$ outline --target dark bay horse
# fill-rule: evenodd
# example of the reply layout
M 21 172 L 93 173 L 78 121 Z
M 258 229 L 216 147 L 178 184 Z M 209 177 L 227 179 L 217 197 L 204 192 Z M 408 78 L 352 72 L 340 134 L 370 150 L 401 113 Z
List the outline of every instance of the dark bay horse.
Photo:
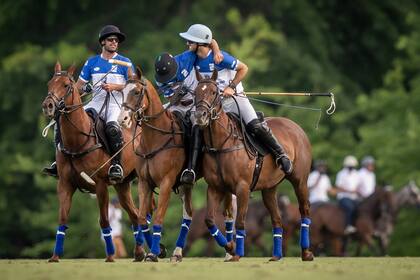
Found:
M 100 212 L 100 224 L 105 241 L 108 262 L 114 261 L 114 248 L 112 242 L 108 214 L 109 197 L 107 188 L 110 184 L 108 173 L 109 164 L 103 168 L 94 176 L 95 186 L 86 183 L 79 174 L 83 171 L 91 173 L 104 163 L 109 157 L 105 150 L 98 145 L 98 141 L 93 130 L 93 125 L 90 118 L 83 108 L 82 100 L 73 77 L 76 68 L 72 66 L 66 71 L 61 71 L 61 66 L 57 61 L 54 75 L 48 83 L 48 94 L 42 104 L 43 113 L 50 118 L 55 118 L 61 132 L 61 149 L 57 149 L 56 156 L 59 177 L 57 187 L 57 191 L 59 202 L 59 224 L 56 236 L 56 244 L 53 255 L 49 262 L 59 262 L 59 256 L 63 254 L 64 240 L 73 195 L 77 188 L 83 189 L 96 194 Z M 134 233 L 138 232 L 138 214 L 131 195 L 129 182 L 135 170 L 135 155 L 133 151 L 125 148 L 122 152 L 122 165 L 127 176 L 122 183 L 114 185 L 121 205 L 127 212 L 133 225 Z M 131 141 L 131 132 L 124 129 L 124 142 Z M 140 247 L 137 243 L 134 252 L 137 258 Z M 138 144 L 138 139 L 133 140 Z
M 359 253 L 363 245 L 367 245 L 373 251 L 375 251 L 374 244 L 374 235 L 377 223 L 380 219 L 392 216 L 395 211 L 395 205 L 393 201 L 393 194 L 389 189 L 376 188 L 375 192 L 370 196 L 364 200 L 358 205 L 354 224 L 357 230 L 354 236 L 358 242 L 358 251 Z M 320 245 L 329 242 L 331 246 L 331 253 L 335 256 L 341 256 L 346 253 L 343 245 L 343 241 L 345 237 L 344 231 L 345 227 L 344 211 L 335 203 L 325 203 L 313 209 L 312 214 L 312 243 L 314 251 L 318 250 Z
M 203 162 L 203 175 L 208 184 L 207 199 L 207 211 L 206 224 L 220 246 L 225 246 L 227 253 L 233 255 L 232 261 L 236 261 L 244 255 L 245 219 L 247 213 L 249 194 L 254 190 L 261 190 L 264 204 L 270 213 L 273 230 L 273 252 L 271 260 L 280 260 L 282 256 L 281 248 L 282 236 L 282 223 L 277 201 L 276 186 L 285 179 L 289 180 L 292 184 L 299 203 L 300 214 L 302 219 L 301 226 L 301 254 L 302 260 L 307 261 L 313 260 L 313 255 L 309 248 L 309 207 L 307 181 L 311 164 L 311 145 L 304 131 L 294 122 L 285 118 L 268 118 L 267 122 L 276 137 L 281 141 L 294 165 L 293 173 L 286 177 L 284 172 L 277 167 L 271 156 L 265 156 L 260 176 L 255 186 L 251 189 L 253 174 L 256 164 L 256 159 L 251 159 L 244 148 L 244 142 L 234 133 L 234 124 L 222 108 L 222 101 L 216 81 L 218 71 L 214 71 L 211 79 L 203 79 L 197 70 L 196 72 L 199 83 L 195 90 L 196 104 L 196 111 L 195 115 L 197 123 L 204 131 L 204 146 L 205 152 Z M 214 223 L 215 211 L 226 193 L 232 193 L 236 195 L 238 208 L 235 225 L 236 229 L 236 250 L 232 250 L 232 244 L 227 243 Z

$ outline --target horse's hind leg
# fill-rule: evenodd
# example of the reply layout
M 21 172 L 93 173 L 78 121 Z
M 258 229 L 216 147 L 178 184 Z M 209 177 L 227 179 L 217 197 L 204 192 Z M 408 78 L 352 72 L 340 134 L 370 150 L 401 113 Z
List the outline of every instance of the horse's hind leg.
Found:
M 130 182 L 125 182 L 115 186 L 119 200 L 120 203 L 123 208 L 128 214 L 131 222 L 135 241 L 134 256 L 134 261 L 140 261 L 144 259 L 145 253 L 143 248 L 139 242 L 137 237 L 140 231 L 138 209 L 135 207 L 130 188 Z
M 47 261 L 52 262 L 59 262 L 59 257 L 63 255 L 64 249 L 64 244 L 65 232 L 67 229 L 67 223 L 71 206 L 72 201 L 72 197 L 76 189 L 69 182 L 64 180 L 64 179 L 60 178 L 58 184 L 57 191 L 59 202 L 59 225 L 57 229 L 55 246 L 53 256 Z
M 178 262 L 182 262 L 183 253 L 183 249 L 184 249 L 190 225 L 191 225 L 193 212 L 192 207 L 192 202 L 191 198 L 192 194 L 192 188 L 188 187 L 183 187 L 184 189 L 181 198 L 183 205 L 183 219 L 181 224 L 181 228 L 176 242 L 176 246 L 171 257 L 171 261 Z
M 262 194 L 263 202 L 270 214 L 273 230 L 272 229 L 273 235 L 273 249 L 272 256 L 269 261 L 276 261 L 281 259 L 283 255 L 282 252 L 282 241 L 283 233 L 281 217 L 278 205 L 276 193 L 276 187 L 271 188 L 262 190 Z
M 99 207 L 100 213 L 100 217 L 99 221 L 101 228 L 103 238 L 104 238 L 107 256 L 105 262 L 114 262 L 114 258 L 115 250 L 112 238 L 111 232 L 112 230 L 109 223 L 108 211 L 109 203 L 109 196 L 107 186 L 104 182 L 100 182 L 97 184 L 96 191 L 97 199 Z
M 211 235 L 212 235 L 220 247 L 224 247 L 227 253 L 234 256 L 234 245 L 233 241 L 227 242 L 226 238 L 222 233 L 217 227 L 215 223 L 215 217 L 216 211 L 222 200 L 224 196 L 224 194 L 218 191 L 213 187 L 209 185 L 207 191 L 207 212 L 205 222 Z
M 308 197 L 307 176 L 298 176 L 301 178 L 291 178 L 290 181 L 292 182 L 296 196 L 298 200 L 299 205 L 299 209 L 301 217 L 300 242 L 301 250 L 301 257 L 303 261 L 313 261 L 313 254 L 310 250 L 310 246 L 309 227 L 311 222 L 309 213 L 310 207 Z

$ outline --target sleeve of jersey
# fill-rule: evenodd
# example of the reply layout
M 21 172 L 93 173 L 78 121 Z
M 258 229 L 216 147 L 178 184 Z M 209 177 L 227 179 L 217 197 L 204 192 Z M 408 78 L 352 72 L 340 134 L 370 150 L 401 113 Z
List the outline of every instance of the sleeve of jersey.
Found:
M 79 77 L 82 81 L 86 82 L 90 81 L 92 76 L 91 75 L 91 71 L 90 60 L 87 60 L 84 65 L 79 76 Z
M 223 61 L 218 65 L 225 69 L 236 70 L 237 64 L 238 64 L 238 60 L 234 57 L 229 54 L 229 53 L 222 51 L 224 57 Z
M 135 72 L 136 74 L 135 66 L 130 59 L 126 59 L 126 61 L 132 64 L 131 68 L 132 70 L 133 75 Z M 124 67 L 125 71 L 124 69 L 124 76 L 127 81 L 129 79 L 128 74 L 129 70 L 128 72 L 128 67 Z

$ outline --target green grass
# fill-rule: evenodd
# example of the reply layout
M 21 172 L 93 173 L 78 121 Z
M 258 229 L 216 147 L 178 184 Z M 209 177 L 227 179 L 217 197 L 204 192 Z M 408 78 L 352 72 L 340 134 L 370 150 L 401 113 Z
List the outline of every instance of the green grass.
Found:
M 184 280 L 225 279 L 237 280 L 242 279 L 312 279 L 350 279 L 355 280 L 370 279 L 391 280 L 410 279 L 420 279 L 420 258 L 326 258 L 316 258 L 313 262 L 303 262 L 298 258 L 286 258 L 279 262 L 267 262 L 268 258 L 242 258 L 239 263 L 224 263 L 222 258 L 185 258 L 182 263 L 171 263 L 166 259 L 157 263 L 134 263 L 128 259 L 118 260 L 114 263 L 106 263 L 99 259 L 64 259 L 59 263 L 48 263 L 44 260 L 0 260 L 0 276 L 2 280 L 31 279 L 58 279 L 62 280 L 73 279 L 85 279 L 90 280 L 99 279 L 103 280 L 108 279 L 145 279 L 149 280 L 158 279 L 180 279 Z

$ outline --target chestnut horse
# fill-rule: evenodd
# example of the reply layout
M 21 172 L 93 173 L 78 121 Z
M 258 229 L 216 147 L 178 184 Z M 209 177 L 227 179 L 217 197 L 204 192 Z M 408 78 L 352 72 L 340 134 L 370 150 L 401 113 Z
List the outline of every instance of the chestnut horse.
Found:
M 67 224 L 73 195 L 77 188 L 83 189 L 96 194 L 100 212 L 100 217 L 99 221 L 105 241 L 107 254 L 106 261 L 113 261 L 114 249 L 111 238 L 108 211 L 109 197 L 107 187 L 111 184 L 108 178 L 108 172 L 109 164 L 105 166 L 93 177 L 96 182 L 95 186 L 88 184 L 79 174 L 83 171 L 91 173 L 104 163 L 110 157 L 98 142 L 93 129 L 93 123 L 83 108 L 82 100 L 73 77 L 76 68 L 72 66 L 66 71 L 61 71 L 61 65 L 57 62 L 55 66 L 55 74 L 48 83 L 48 94 L 42 104 L 43 113 L 50 118 L 55 118 L 61 132 L 61 148 L 57 150 L 56 157 L 59 177 L 57 185 L 57 191 L 59 202 L 59 224 L 56 236 L 56 243 L 53 255 L 48 261 L 53 262 L 58 262 L 60 257 L 63 253 L 65 232 L 67 228 Z M 133 229 L 136 237 L 138 230 L 138 215 L 130 191 L 130 176 L 135 170 L 135 155 L 133 151 L 125 148 L 122 152 L 122 165 L 126 176 L 123 182 L 114 185 L 121 205 L 127 212 L 133 225 Z M 131 138 L 131 132 L 125 129 L 123 133 L 125 142 L 129 142 Z M 137 259 L 140 246 L 136 245 L 134 252 Z M 140 142 L 135 138 L 135 143 Z
M 182 261 L 182 251 L 185 246 L 186 239 L 192 219 L 193 211 L 191 198 L 193 189 L 189 186 L 182 186 L 179 182 L 180 173 L 183 169 L 186 161 L 183 139 L 183 133 L 173 114 L 169 112 L 168 107 L 164 108 L 156 90 L 150 82 L 142 76 L 141 70 L 137 68 L 136 75 L 130 77 L 123 91 L 126 98 L 118 120 L 122 126 L 130 126 L 133 119 L 142 130 L 142 137 L 140 143 L 136 148 L 137 160 L 136 167 L 139 178 L 138 186 L 140 197 L 140 207 L 139 220 L 142 227 L 146 222 L 145 215 L 152 198 L 154 189 L 159 188 L 159 196 L 153 222 L 153 238 L 150 252 L 144 260 L 156 262 L 160 251 L 159 246 L 164 218 L 169 203 L 169 199 L 172 191 L 180 187 L 181 197 L 183 204 L 183 219 L 179 236 L 171 260 L 177 262 Z M 231 196 L 225 196 L 224 213 L 225 218 L 232 218 L 232 201 Z
M 281 248 L 283 229 L 276 193 L 276 186 L 285 179 L 291 182 L 298 200 L 300 213 L 302 219 L 301 226 L 301 253 L 302 260 L 307 261 L 313 260 L 313 255 L 309 248 L 309 207 L 307 181 L 311 164 L 311 145 L 304 131 L 294 122 L 285 118 L 268 118 L 267 122 L 269 126 L 285 148 L 294 165 L 293 173 L 286 177 L 284 172 L 277 166 L 270 155 L 264 156 L 262 169 L 257 183 L 252 187 L 254 170 L 256 166 L 256 159 L 251 159 L 245 149 L 242 138 L 238 137 L 233 124 L 231 120 L 222 108 L 222 100 L 217 83 L 217 71 L 214 71 L 211 79 L 203 79 L 198 71 L 196 73 L 199 83 L 195 90 L 196 106 L 196 111 L 195 115 L 197 124 L 204 130 L 204 144 L 205 153 L 203 161 L 203 175 L 208 184 L 207 199 L 207 213 L 206 224 L 220 246 L 224 246 L 229 254 L 233 255 L 232 261 L 237 261 L 244 253 L 245 223 L 250 192 L 254 190 L 261 190 L 264 204 L 270 213 L 273 230 L 273 252 L 271 260 L 280 260 L 282 256 Z M 222 198 L 227 193 L 234 193 L 237 197 L 236 240 L 236 251 L 233 252 L 232 244 L 228 244 L 217 228 L 214 222 L 215 212 Z

